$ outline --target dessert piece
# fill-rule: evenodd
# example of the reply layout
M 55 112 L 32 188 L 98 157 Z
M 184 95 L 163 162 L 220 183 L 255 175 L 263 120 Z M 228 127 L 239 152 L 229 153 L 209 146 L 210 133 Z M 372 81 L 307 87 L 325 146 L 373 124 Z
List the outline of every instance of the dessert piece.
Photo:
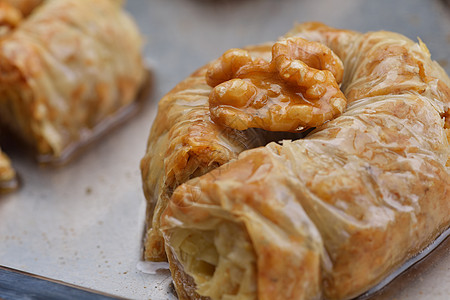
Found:
M 158 201 L 163 209 L 153 216 L 162 235 L 179 299 L 345 299 L 350 299 L 368 290 L 406 261 L 422 250 L 450 226 L 450 157 L 449 134 L 450 79 L 436 62 L 432 61 L 424 43 L 415 43 L 402 35 L 386 31 L 363 33 L 336 29 L 317 23 L 306 23 L 297 26 L 277 43 L 287 43 L 299 39 L 320 43 L 323 55 L 329 55 L 328 47 L 343 63 L 344 73 L 340 88 L 343 96 L 333 87 L 330 97 L 320 102 L 308 101 L 311 106 L 325 111 L 334 98 L 344 99 L 348 106 L 344 109 L 338 109 L 312 126 L 318 126 L 304 138 L 268 144 L 264 147 L 236 151 L 237 158 L 223 163 L 220 167 L 191 175 L 192 179 L 180 175 L 177 188 Z M 339 83 L 339 76 L 327 67 L 318 68 L 311 56 L 299 54 L 306 43 L 300 40 L 289 58 L 295 72 L 288 72 L 287 79 L 295 78 L 288 86 L 284 84 L 270 62 L 272 47 L 266 44 L 257 55 L 233 49 L 232 63 L 227 65 L 230 52 L 206 67 L 213 76 L 197 80 L 199 85 L 207 83 L 224 88 L 210 94 L 209 107 L 214 126 L 235 129 L 257 126 L 268 130 L 285 125 L 287 130 L 297 130 L 291 119 L 281 114 L 263 114 L 285 104 L 288 109 L 300 103 L 291 97 L 285 101 L 259 101 L 255 107 L 261 88 L 269 100 L 275 89 L 282 95 L 300 80 L 306 86 L 296 93 L 304 95 L 318 83 L 301 74 L 303 69 L 328 70 Z M 156 142 L 149 138 L 149 151 L 161 161 L 169 161 L 167 154 L 152 146 Z M 167 187 L 160 185 L 157 189 L 143 176 L 147 195 L 154 192 L 165 193 Z M 298 114 L 300 125 L 308 127 L 308 114 Z M 263 142 L 269 131 L 254 130 Z M 158 171 L 162 174 L 169 174 L 165 163 L 160 163 Z M 233 113 L 238 114 L 239 123 L 228 122 Z M 259 73 L 241 71 L 256 66 Z M 197 155 L 208 163 L 210 151 L 205 156 Z M 188 89 L 193 97 L 198 96 L 198 91 Z M 262 115 L 265 121 L 251 123 Z M 160 109 L 156 123 L 163 117 Z M 155 162 L 151 159 L 143 164 L 150 165 Z M 213 110 L 224 106 L 218 114 Z M 202 90 L 202 97 L 211 92 Z M 240 128 L 234 124 L 246 124 Z
M 93 1 L 85 0 L 48 0 L 35 7 L 40 1 L 7 1 L 23 10 L 23 19 L 13 26 L 0 40 L 0 119 L 2 124 L 33 148 L 42 162 L 64 160 L 78 146 L 87 140 L 99 129 L 133 103 L 143 80 L 145 72 L 141 55 L 142 39 L 135 24 L 116 1 L 106 0 Z
M 0 193 L 9 191 L 9 190 L 17 188 L 16 174 L 14 170 L 11 165 L 10 159 L 0 150 Z

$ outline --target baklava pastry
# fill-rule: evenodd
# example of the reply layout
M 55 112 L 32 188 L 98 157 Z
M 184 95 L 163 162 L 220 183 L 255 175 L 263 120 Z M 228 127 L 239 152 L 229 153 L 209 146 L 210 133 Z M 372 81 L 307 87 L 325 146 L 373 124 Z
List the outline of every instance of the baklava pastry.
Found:
M 160 216 L 166 207 L 166 203 L 177 186 L 192 178 L 202 175 L 235 158 L 242 151 L 264 145 L 269 141 L 276 140 L 287 134 L 276 132 L 268 132 L 261 134 L 260 128 L 249 128 L 241 130 L 214 122 L 210 107 L 210 100 L 211 86 L 204 80 L 207 76 L 211 84 L 217 74 L 211 71 L 220 67 L 220 62 L 214 62 L 198 70 L 163 97 L 159 103 L 158 113 L 151 129 L 145 156 L 141 162 L 141 169 L 144 193 L 147 199 L 146 228 L 144 259 L 154 261 L 163 261 L 167 260 L 164 248 L 164 242 L 160 229 Z M 258 58 L 270 58 L 270 51 L 272 44 L 248 47 L 249 55 Z M 302 136 L 301 132 L 292 132 L 287 135 L 293 137 Z
M 62 160 L 80 144 L 89 139 L 96 132 L 105 128 L 114 117 L 120 115 L 126 108 L 131 106 L 142 83 L 145 74 L 141 53 L 142 39 L 134 22 L 124 11 L 118 1 L 106 0 L 91 1 L 87 0 L 54 0 L 38 1 L 10 1 L 5 2 L 19 11 L 21 16 L 0 39 L 0 119 L 2 124 L 33 148 L 41 161 L 55 161 Z
M 200 73 L 195 74 L 196 85 L 202 86 L 201 92 L 186 87 L 192 76 L 183 85 L 193 98 L 200 97 L 209 108 L 209 118 L 201 124 L 239 131 L 249 127 L 265 142 L 270 130 L 301 131 L 313 127 L 303 138 L 281 137 L 281 141 L 250 149 L 236 149 L 231 160 L 214 169 L 179 177 L 176 189 L 167 193 L 163 184 L 156 190 L 144 176 L 144 185 L 147 195 L 157 190 L 165 195 L 163 210 L 153 216 L 159 218 L 158 230 L 164 238 L 166 251 L 179 299 L 351 299 L 370 289 L 406 261 L 424 249 L 450 226 L 450 160 L 449 129 L 450 79 L 440 66 L 432 60 L 424 42 L 416 43 L 399 34 L 384 31 L 363 33 L 336 29 L 317 23 L 305 23 L 297 26 L 281 39 L 256 55 L 244 49 L 234 49 L 206 67 L 207 75 L 203 80 Z M 151 155 L 158 156 L 159 165 L 153 171 L 166 176 L 172 157 L 154 146 L 156 140 L 149 139 Z M 167 132 L 176 127 L 164 110 L 160 110 L 155 125 L 164 118 Z M 185 147 L 186 133 L 167 137 L 178 148 Z M 198 160 L 208 159 L 212 152 L 205 148 L 205 154 L 198 154 Z M 173 101 L 172 111 L 187 103 L 178 97 L 180 102 Z M 185 113 L 184 122 L 194 121 Z M 208 137 L 197 132 L 195 136 Z

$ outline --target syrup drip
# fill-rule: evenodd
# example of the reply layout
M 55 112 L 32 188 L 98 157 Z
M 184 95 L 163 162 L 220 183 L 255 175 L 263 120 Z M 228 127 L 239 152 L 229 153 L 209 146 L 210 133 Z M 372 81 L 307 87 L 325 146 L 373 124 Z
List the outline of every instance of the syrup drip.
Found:
M 169 264 L 166 262 L 159 262 L 143 261 L 139 261 L 136 266 L 137 269 L 142 273 L 155 275 L 161 273 L 168 273 L 169 271 Z

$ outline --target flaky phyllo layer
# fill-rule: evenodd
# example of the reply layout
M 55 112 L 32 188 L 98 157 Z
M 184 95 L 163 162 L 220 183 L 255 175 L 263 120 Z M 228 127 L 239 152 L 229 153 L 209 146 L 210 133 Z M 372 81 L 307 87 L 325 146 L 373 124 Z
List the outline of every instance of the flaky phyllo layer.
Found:
M 420 41 L 416 43 L 399 34 L 388 32 L 360 33 L 334 29 L 318 23 L 305 23 L 297 26 L 278 42 L 242 50 L 234 49 L 185 80 L 161 100 L 159 112 L 150 135 L 147 153 L 141 165 L 148 206 L 148 230 L 145 253 L 149 260 L 169 260 L 180 299 L 349 299 L 367 290 L 425 247 L 450 225 L 449 112 L 450 80 L 441 67 L 431 59 L 426 46 Z M 284 127 L 291 132 L 299 132 L 316 127 L 303 138 L 266 131 Z M 343 62 L 343 78 L 339 80 L 339 62 Z M 288 52 L 280 52 L 279 44 L 290 47 Z

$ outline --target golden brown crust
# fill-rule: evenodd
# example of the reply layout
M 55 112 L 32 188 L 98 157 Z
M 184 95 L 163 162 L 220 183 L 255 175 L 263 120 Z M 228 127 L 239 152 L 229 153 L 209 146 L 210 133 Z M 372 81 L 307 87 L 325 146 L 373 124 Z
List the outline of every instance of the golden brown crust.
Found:
M 359 33 L 337 30 L 315 22 L 298 26 L 288 34 L 324 43 L 342 59 L 345 71 L 342 89 L 350 104 L 345 113 L 318 128 L 304 139 L 284 142 L 280 145 L 272 143 L 265 147 L 243 151 L 237 158 L 206 174 L 187 181 L 175 190 L 161 216 L 161 227 L 171 259 L 172 271 L 179 274 L 186 273 L 194 279 L 198 294 L 216 299 L 317 299 L 323 296 L 328 299 L 346 299 L 354 297 L 373 286 L 394 269 L 425 247 L 450 225 L 450 186 L 448 122 L 450 80 L 441 67 L 431 60 L 424 43 L 417 44 L 400 35 L 388 32 Z M 193 290 L 187 281 L 176 281 L 178 291 Z M 191 292 L 184 296 L 196 299 Z

